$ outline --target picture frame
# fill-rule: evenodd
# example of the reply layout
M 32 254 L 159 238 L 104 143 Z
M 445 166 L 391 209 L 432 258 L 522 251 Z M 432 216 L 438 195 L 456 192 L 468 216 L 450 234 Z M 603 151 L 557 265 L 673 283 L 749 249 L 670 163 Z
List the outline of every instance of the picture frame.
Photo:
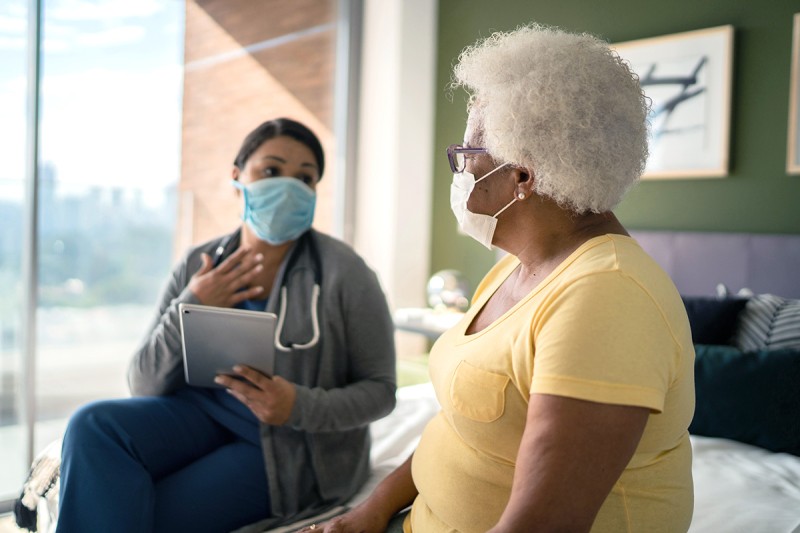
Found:
M 733 41 L 733 25 L 716 27 L 624 42 L 612 45 L 623 60 L 627 61 L 639 78 L 644 92 L 651 100 L 649 149 L 650 153 L 642 179 L 715 178 L 728 176 L 729 165 L 730 123 Z
M 791 61 L 790 76 L 790 88 L 788 133 L 787 156 L 787 174 L 800 174 L 800 130 L 800 86 L 800 13 L 795 13 L 793 19 L 793 31 Z

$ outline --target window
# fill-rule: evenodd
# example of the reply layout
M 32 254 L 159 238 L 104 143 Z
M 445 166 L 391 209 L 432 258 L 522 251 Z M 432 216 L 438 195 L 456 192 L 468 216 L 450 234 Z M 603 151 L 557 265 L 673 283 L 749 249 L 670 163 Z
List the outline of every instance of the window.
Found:
M 180 160 L 184 4 L 173 0 L 103 1 L 56 0 L 43 3 L 40 51 L 41 63 L 38 203 L 35 386 L 35 451 L 60 435 L 70 414 L 80 405 L 96 399 L 127 396 L 126 366 L 153 313 L 157 295 L 172 265 Z M 27 1 L 7 0 L 0 7 L 0 114 L 11 119 L 0 121 L 0 248 L 0 277 L 5 294 L 0 305 L 0 459 L 0 501 L 16 497 L 27 470 L 27 430 L 20 415 L 24 392 L 20 340 L 23 297 L 21 269 L 24 220 L 32 214 L 25 212 L 25 116 L 26 68 Z
M 24 0 L 14 0 L 0 4 L 0 118 L 0 181 L 0 285 L 3 295 L 0 299 L 0 473 L 0 500 L 4 500 L 13 492 L 17 492 L 25 471 L 26 448 L 25 433 L 19 419 L 21 397 L 19 385 L 23 377 L 21 356 L 22 274 L 23 233 L 24 229 L 26 99 L 26 37 L 27 5 Z

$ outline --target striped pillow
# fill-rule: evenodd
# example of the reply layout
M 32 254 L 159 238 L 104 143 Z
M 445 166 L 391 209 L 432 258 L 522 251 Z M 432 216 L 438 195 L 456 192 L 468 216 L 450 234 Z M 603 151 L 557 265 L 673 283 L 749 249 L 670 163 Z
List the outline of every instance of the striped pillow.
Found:
M 800 350 L 800 300 L 791 300 L 768 294 L 753 296 L 739 315 L 739 321 L 737 329 L 731 343 L 743 351 L 754 351 L 766 349 L 773 349 L 790 348 Z

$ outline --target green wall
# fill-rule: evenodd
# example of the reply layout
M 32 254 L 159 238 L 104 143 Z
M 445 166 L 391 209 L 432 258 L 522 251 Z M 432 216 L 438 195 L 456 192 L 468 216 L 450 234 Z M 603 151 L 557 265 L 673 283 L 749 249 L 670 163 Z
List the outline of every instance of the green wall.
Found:
M 567 30 L 593 33 L 613 43 L 730 24 L 735 30 L 731 122 L 730 171 L 727 178 L 647 181 L 639 184 L 615 211 L 628 229 L 777 233 L 800 233 L 800 176 L 785 174 L 793 12 L 800 12 L 799 0 L 763 0 L 759 2 L 727 0 L 686 0 L 658 1 L 610 0 L 593 2 L 582 0 L 535 1 L 515 0 L 440 0 L 436 106 L 432 272 L 453 267 L 465 273 L 473 288 L 494 261 L 494 255 L 467 237 L 458 235 L 449 204 L 449 188 L 452 177 L 446 161 L 445 148 L 463 138 L 467 99 L 463 91 L 448 91 L 451 69 L 461 49 L 496 30 L 506 31 L 531 21 L 559 26 Z

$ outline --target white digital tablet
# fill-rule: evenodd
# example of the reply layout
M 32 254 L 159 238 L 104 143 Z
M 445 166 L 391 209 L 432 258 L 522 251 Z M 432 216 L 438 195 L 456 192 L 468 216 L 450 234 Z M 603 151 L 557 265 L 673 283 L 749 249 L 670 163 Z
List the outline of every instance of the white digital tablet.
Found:
M 274 341 L 277 316 L 272 313 L 180 303 L 179 310 L 185 377 L 186 382 L 191 386 L 221 388 L 213 379 L 220 374 L 235 375 L 231 368 L 236 365 L 247 365 L 269 376 L 273 374 L 275 349 Z

